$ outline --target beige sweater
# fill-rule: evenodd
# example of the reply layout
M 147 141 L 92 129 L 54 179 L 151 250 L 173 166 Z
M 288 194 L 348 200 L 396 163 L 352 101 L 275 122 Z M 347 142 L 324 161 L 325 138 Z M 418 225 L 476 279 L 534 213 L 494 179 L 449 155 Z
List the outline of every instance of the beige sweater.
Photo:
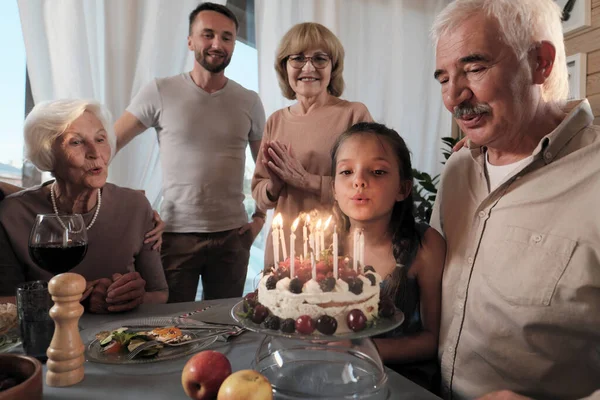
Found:
M 303 116 L 292 115 L 288 108 L 281 109 L 270 116 L 267 122 L 263 138 L 263 142 L 276 140 L 291 146 L 295 155 L 308 173 L 320 176 L 321 180 L 321 189 L 319 194 L 310 193 L 304 190 L 286 185 L 283 189 L 277 201 L 272 203 L 267 196 L 266 189 L 269 178 L 262 161 L 262 149 L 259 154 L 252 183 L 252 195 L 261 209 L 268 209 L 275 208 L 275 213 L 281 213 L 284 220 L 284 229 L 287 246 L 289 246 L 290 225 L 300 212 L 318 209 L 330 211 L 333 203 L 331 167 L 331 149 L 337 137 L 355 123 L 372 121 L 372 117 L 364 104 L 337 99 L 331 103 Z M 265 265 L 269 265 L 273 261 L 272 236 L 269 231 L 265 253 Z M 297 235 L 297 246 L 301 245 L 301 235 Z

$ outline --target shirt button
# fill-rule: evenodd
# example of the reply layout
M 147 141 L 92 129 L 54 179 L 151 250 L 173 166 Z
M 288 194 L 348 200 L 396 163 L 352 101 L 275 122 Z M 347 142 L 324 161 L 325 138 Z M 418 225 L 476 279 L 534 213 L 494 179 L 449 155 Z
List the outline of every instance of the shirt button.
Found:
M 478 215 L 479 215 L 480 218 L 485 218 L 486 216 L 486 212 L 484 211 L 480 211 Z
M 542 238 L 542 235 L 537 234 L 533 236 L 534 243 L 535 242 L 537 243 L 541 242 Z
M 467 261 L 469 265 L 472 265 L 474 261 L 475 260 L 471 257 L 468 257 Z
M 552 157 L 552 153 L 548 151 L 549 152 L 545 152 L 544 154 L 544 158 L 547 160 L 550 160 Z
M 461 310 L 464 308 L 464 304 L 463 303 L 459 303 L 458 305 L 458 309 Z

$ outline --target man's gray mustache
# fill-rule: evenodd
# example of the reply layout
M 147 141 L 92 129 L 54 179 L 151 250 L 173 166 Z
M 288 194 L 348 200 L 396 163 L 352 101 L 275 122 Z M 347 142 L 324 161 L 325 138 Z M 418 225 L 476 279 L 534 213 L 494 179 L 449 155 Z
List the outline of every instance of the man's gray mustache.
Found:
M 486 104 L 478 104 L 476 105 L 460 105 L 455 107 L 453 113 L 454 118 L 459 119 L 466 115 L 478 115 L 491 112 L 491 107 Z

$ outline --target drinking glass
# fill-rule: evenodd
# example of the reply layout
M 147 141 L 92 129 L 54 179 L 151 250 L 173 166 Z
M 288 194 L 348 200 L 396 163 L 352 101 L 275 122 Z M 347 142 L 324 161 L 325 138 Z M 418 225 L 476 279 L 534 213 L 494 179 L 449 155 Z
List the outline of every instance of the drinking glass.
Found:
M 60 215 L 52 214 L 40 214 L 37 215 L 35 224 L 31 232 L 29 240 L 29 253 L 33 261 L 41 268 L 53 274 L 58 274 L 69 271 L 79 264 L 83 259 L 87 251 L 87 230 L 81 214 Z
M 17 286 L 16 296 L 17 304 L 17 310 L 23 346 L 26 354 L 42 361 L 47 360 L 46 351 L 52 339 L 55 326 L 54 322 L 49 314 L 50 308 L 54 305 L 48 290 L 48 283 L 44 281 L 33 281 L 23 283 Z

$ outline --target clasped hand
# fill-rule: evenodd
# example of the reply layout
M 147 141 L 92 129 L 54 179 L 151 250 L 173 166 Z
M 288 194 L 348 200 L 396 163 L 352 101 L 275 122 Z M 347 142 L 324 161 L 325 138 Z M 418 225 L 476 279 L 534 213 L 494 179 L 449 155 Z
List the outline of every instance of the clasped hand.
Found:
M 277 141 L 265 142 L 263 148 L 263 162 L 269 175 L 271 182 L 271 187 L 267 189 L 274 197 L 278 197 L 285 184 L 300 188 L 305 188 L 306 186 L 308 172 L 305 169 L 295 156 L 290 146 L 288 146 Z
M 86 290 L 82 297 L 82 301 L 89 297 L 89 311 L 95 313 L 103 313 L 127 311 L 136 308 L 143 302 L 145 293 L 145 281 L 138 272 L 130 272 L 123 275 L 116 273 L 110 278 L 103 278 L 88 282 L 86 286 Z

